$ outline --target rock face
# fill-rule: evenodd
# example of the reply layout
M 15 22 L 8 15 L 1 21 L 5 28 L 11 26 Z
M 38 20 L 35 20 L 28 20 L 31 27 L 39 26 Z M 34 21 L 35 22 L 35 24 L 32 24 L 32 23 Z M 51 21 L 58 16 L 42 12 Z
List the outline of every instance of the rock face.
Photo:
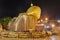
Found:
M 26 17 L 28 16 L 24 15 L 20 16 L 22 17 L 19 16 L 15 21 L 15 31 L 24 31 L 26 28 Z
M 8 24 L 8 30 L 12 31 L 15 30 L 15 23 L 14 23 L 16 19 L 16 17 L 14 17 Z
M 0 32 L 4 31 L 3 30 L 1 23 L 0 24 Z
M 38 6 L 34 6 L 30 7 L 25 13 L 20 13 L 18 17 L 17 18 L 13 18 L 9 23 L 8 25 L 8 29 L 12 31 L 31 31 L 35 30 L 36 27 L 35 26 L 36 23 L 39 18 L 40 18 L 41 10 Z
M 9 26 L 8 29 L 12 31 L 29 31 L 30 29 L 35 30 L 35 26 L 36 20 L 33 16 L 22 15 L 24 16 L 19 17 L 18 16 L 15 20 L 14 17 L 8 25 Z

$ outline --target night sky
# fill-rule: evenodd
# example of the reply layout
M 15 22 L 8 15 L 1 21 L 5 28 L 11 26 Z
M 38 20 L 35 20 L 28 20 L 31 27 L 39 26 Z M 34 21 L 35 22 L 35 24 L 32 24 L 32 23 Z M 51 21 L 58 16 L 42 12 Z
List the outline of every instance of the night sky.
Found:
M 33 3 L 33 4 L 38 6 L 41 7 L 42 11 L 42 15 L 41 13 L 42 16 L 47 15 L 52 19 L 55 19 L 60 18 L 60 1 L 54 0 L 56 1 L 48 0 L 0 0 L 0 18 L 3 17 L 9 17 L 7 16 L 13 17 L 18 16 L 19 13 L 24 12 L 28 9 L 26 8 L 29 8 L 31 3 Z

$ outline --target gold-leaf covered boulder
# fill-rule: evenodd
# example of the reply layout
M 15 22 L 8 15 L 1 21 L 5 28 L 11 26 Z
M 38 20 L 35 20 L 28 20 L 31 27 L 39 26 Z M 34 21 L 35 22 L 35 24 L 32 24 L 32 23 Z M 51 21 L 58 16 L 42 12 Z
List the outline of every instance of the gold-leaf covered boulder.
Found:
M 30 6 L 32 7 L 28 8 L 27 12 L 26 10 L 27 15 L 32 15 L 38 19 L 40 18 L 41 12 L 41 8 L 38 6 Z

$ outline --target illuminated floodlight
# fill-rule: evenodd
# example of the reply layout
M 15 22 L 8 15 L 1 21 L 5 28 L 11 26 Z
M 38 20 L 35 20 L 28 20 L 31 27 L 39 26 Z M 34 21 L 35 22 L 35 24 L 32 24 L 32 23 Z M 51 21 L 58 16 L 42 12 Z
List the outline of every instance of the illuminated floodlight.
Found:
M 57 20 L 58 23 L 60 23 L 60 20 Z
M 50 26 L 55 27 L 55 25 L 53 24 Z
M 45 18 L 46 22 L 48 19 L 49 18 Z
M 43 22 L 42 18 L 41 21 L 42 22 Z
M 44 27 L 45 27 L 46 30 L 50 30 L 51 29 L 51 25 L 47 23 L 46 23 Z

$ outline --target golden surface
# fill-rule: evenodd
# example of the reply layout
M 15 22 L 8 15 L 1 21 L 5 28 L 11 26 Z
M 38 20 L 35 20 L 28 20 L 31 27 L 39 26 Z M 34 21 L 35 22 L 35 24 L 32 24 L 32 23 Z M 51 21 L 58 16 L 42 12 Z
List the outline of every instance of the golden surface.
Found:
M 39 19 L 41 14 L 41 8 L 37 6 L 30 6 L 32 7 L 28 8 L 27 12 L 26 10 L 27 15 L 32 15 Z

